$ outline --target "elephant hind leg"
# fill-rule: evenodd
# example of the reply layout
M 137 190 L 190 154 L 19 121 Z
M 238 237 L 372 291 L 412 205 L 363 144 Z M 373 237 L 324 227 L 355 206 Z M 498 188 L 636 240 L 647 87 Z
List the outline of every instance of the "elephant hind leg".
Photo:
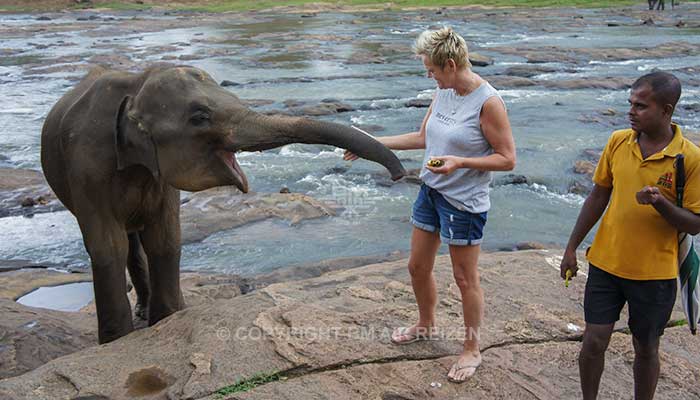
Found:
M 127 262 L 127 269 L 129 274 L 137 296 L 137 302 L 135 308 L 135 314 L 137 318 L 146 321 L 148 320 L 148 302 L 150 290 L 149 289 L 149 279 L 148 260 L 141 244 L 140 236 L 138 232 L 133 232 L 128 235 L 129 248 Z

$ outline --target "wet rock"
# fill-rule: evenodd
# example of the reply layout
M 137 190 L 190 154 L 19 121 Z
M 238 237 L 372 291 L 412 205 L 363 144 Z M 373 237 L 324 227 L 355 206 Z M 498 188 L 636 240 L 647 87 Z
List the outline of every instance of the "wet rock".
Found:
M 290 99 L 283 101 L 283 103 L 287 108 L 296 108 L 301 107 L 306 104 L 306 102 L 299 100 L 291 99 Z
M 526 176 L 522 175 L 510 174 L 506 174 L 498 179 L 497 182 L 498 185 L 521 184 L 530 184 L 529 180 Z
M 206 58 L 206 56 L 202 54 L 184 54 L 177 57 L 177 59 L 181 61 L 187 61 L 200 60 Z
M 359 51 L 352 54 L 344 63 L 351 65 L 362 64 L 382 64 L 386 63 L 386 59 L 382 57 L 377 53 L 373 52 Z
M 583 196 L 587 195 L 592 191 L 593 185 L 592 181 L 588 180 L 585 181 L 577 180 L 571 183 L 568 189 L 568 193 L 577 194 Z
M 524 87 L 533 86 L 537 84 L 536 82 L 530 79 L 521 77 L 513 76 L 500 75 L 497 75 L 486 78 L 494 87 L 498 89 L 502 89 L 518 87 Z
M 268 105 L 274 104 L 274 100 L 264 99 L 241 99 L 242 103 L 247 106 L 252 108 L 265 106 Z
M 422 184 L 422 180 L 419 178 L 421 169 L 420 168 L 417 168 L 413 169 L 407 169 L 406 174 L 402 180 L 404 182 L 411 184 L 419 185 Z
M 575 162 L 574 167 L 573 169 L 575 173 L 580 174 L 590 175 L 592 176 L 595 170 L 596 166 L 593 162 L 586 160 L 579 160 Z
M 33 170 L 9 168 L 0 168 L 0 207 L 1 213 L 8 215 L 27 215 L 27 213 L 39 213 L 56 211 L 64 209 L 63 205 L 55 197 L 45 181 L 41 172 Z
M 524 242 L 521 242 L 517 243 L 515 247 L 517 251 L 528 250 L 537 250 L 546 249 L 547 247 L 543 244 L 539 242 L 533 241 L 528 241 Z
M 32 370 L 52 360 L 92 346 L 97 343 L 96 320 L 94 316 L 80 313 L 67 313 L 24 306 L 8 299 L 2 298 L 0 302 L 0 336 L 0 380 L 20 375 Z
M 686 110 L 696 112 L 700 112 L 700 103 L 695 103 L 691 104 L 685 104 L 681 106 L 684 110 Z
M 88 64 L 81 65 L 71 64 L 63 64 L 46 67 L 34 67 L 23 70 L 23 75 L 30 76 L 38 76 L 59 73 L 85 73 L 92 67 Z
M 220 86 L 225 87 L 232 87 L 239 86 L 242 84 L 228 80 L 223 80 L 220 84 Z
M 509 67 L 504 71 L 504 75 L 514 76 L 528 78 L 538 75 L 546 73 L 550 73 L 558 71 L 557 69 L 552 67 L 531 65 L 519 65 L 517 66 Z
M 135 69 L 137 65 L 129 56 L 121 54 L 113 54 L 98 54 L 93 56 L 88 59 L 88 62 L 92 64 L 104 65 L 108 65 L 112 68 L 130 70 Z
M 488 66 L 493 64 L 494 62 L 492 58 L 478 53 L 473 52 L 469 52 L 469 55 L 468 53 L 470 63 L 474 66 L 483 67 Z
M 382 393 L 397 393 L 410 398 L 428 398 L 429 382 L 444 382 L 444 376 L 462 348 L 461 298 L 451 272 L 449 256 L 437 256 L 435 271 L 439 303 L 435 321 L 441 328 L 439 339 L 408 346 L 393 346 L 388 339 L 393 328 L 413 322 L 417 315 L 405 259 L 325 274 L 317 278 L 274 284 L 247 294 L 187 308 L 156 324 L 106 345 L 93 347 L 52 361 L 28 373 L 2 382 L 0 396 L 19 400 L 69 398 L 87 394 L 123 399 L 137 377 L 152 376 L 162 398 L 214 398 L 218 389 L 263 373 L 288 371 L 290 377 L 223 398 L 252 399 L 274 398 L 291 399 L 313 397 L 312 393 L 330 393 L 348 399 L 379 398 Z M 556 271 L 560 251 L 529 251 L 513 253 L 482 253 L 480 260 L 481 282 L 486 294 L 485 317 L 481 330 L 484 364 L 469 384 L 478 398 L 509 397 L 531 399 L 549 397 L 574 398 L 578 392 L 576 361 L 581 333 L 566 329 L 569 324 L 584 326 L 581 304 L 585 285 L 578 278 L 566 289 Z M 700 343 L 685 327 L 668 329 L 661 346 L 664 372 L 659 382 L 660 396 L 670 399 L 677 393 L 700 394 L 694 379 L 686 378 L 700 373 L 700 360 L 694 350 Z M 615 334 L 608 353 L 612 367 L 602 382 L 601 393 L 616 398 L 626 396 L 630 391 L 633 355 L 630 335 Z M 445 384 L 439 390 L 440 397 L 453 398 L 463 394 L 464 386 Z M 509 379 L 524 374 L 535 378 L 535 383 Z M 575 379 L 570 386 L 559 384 L 567 379 Z M 620 325 L 624 328 L 627 318 L 623 314 Z M 683 314 L 677 307 L 673 317 Z
M 291 113 L 295 115 L 318 116 L 328 115 L 345 112 L 353 111 L 356 109 L 349 104 L 337 102 L 339 103 L 321 103 L 317 105 L 313 106 L 309 106 L 295 107 L 289 109 Z
M 615 110 L 611 108 L 609 108 L 600 112 L 602 113 L 600 114 L 607 116 L 614 116 L 618 115 L 618 112 Z
M 50 17 L 46 16 L 40 16 L 35 19 L 38 21 L 51 21 L 52 19 Z
M 304 220 L 335 215 L 333 209 L 323 203 L 305 195 L 294 193 L 290 194 L 272 193 L 267 194 L 259 193 L 242 194 L 232 187 L 220 187 L 194 193 L 186 204 L 182 205 L 181 212 L 182 244 L 199 241 L 216 232 L 230 229 L 250 223 L 271 218 L 278 218 L 286 220 L 291 224 L 296 224 Z
M 654 21 L 651 17 L 649 17 L 645 19 L 641 22 L 641 25 L 646 25 L 650 26 L 652 25 L 656 25 Z
M 21 201 L 21 207 L 32 207 L 37 204 L 36 201 L 32 198 L 30 197 L 28 197 Z
M 584 149 L 582 153 L 582 155 L 593 161 L 595 163 L 597 163 L 600 158 L 602 154 L 602 149 L 594 149 L 588 148 L 590 149 Z
M 291 193 L 290 189 L 286 187 L 284 187 L 280 189 L 279 193 L 286 194 L 287 194 Z
M 405 105 L 406 107 L 425 108 L 429 107 L 432 103 L 432 99 L 430 98 L 415 98 L 417 99 L 412 99 L 406 102 Z
M 571 90 L 582 89 L 599 89 L 616 90 L 629 89 L 634 81 L 632 78 L 616 77 L 608 77 L 604 78 L 588 78 L 564 80 L 553 80 L 543 81 L 542 84 L 547 87 L 551 88 Z
M 383 126 L 374 124 L 355 124 L 353 126 L 366 132 L 372 134 L 384 131 L 386 129 Z

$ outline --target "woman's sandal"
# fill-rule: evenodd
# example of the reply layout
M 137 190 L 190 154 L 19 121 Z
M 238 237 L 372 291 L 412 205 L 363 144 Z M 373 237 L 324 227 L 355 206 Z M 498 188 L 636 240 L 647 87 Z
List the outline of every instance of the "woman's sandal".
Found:
M 398 345 L 404 345 L 412 343 L 419 341 L 427 340 L 431 340 L 432 338 L 431 334 L 435 332 L 435 328 L 431 328 L 429 334 L 412 333 L 408 333 L 409 327 L 401 327 L 396 329 L 395 329 L 391 336 L 391 343 Z M 400 338 L 406 338 L 404 339 L 398 339 Z M 426 331 L 428 330 L 422 329 Z
M 455 368 L 455 372 L 463 370 L 469 368 L 473 368 L 474 372 L 468 375 L 463 379 L 459 380 L 460 379 L 455 379 L 449 376 L 447 378 L 449 382 L 460 384 L 463 383 L 470 378 L 474 376 L 481 363 L 480 361 L 479 363 L 473 364 L 464 365 L 460 365 L 457 363 L 454 364 L 452 368 Z

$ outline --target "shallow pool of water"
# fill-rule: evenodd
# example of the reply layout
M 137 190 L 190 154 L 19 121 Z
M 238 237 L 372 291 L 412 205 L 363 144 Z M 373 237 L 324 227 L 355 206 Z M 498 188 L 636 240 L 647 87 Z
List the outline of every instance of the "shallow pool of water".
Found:
M 41 287 L 17 299 L 17 302 L 26 306 L 55 310 L 59 311 L 74 312 L 78 311 L 93 301 L 94 297 L 93 285 L 92 282 L 80 282 L 50 287 Z

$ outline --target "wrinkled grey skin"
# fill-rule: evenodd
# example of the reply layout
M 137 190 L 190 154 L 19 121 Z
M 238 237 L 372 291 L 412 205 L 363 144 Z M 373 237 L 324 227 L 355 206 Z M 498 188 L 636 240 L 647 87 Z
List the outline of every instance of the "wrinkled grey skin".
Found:
M 404 173 L 403 167 L 391 151 L 369 136 L 341 125 L 304 119 L 263 116 L 246 108 L 237 97 L 221 87 L 206 73 L 195 68 L 168 66 L 152 68 L 140 74 L 111 71 L 100 67 L 95 68 L 72 90 L 60 99 L 47 116 L 42 132 L 41 162 L 46 179 L 58 197 L 77 218 L 92 265 L 100 343 L 112 341 L 132 331 L 133 324 L 124 271 L 126 265 L 137 293 L 137 313 L 147 314 L 149 326 L 184 307 L 179 280 L 180 247 L 179 190 L 198 191 L 217 186 L 234 185 L 244 192 L 248 191 L 248 183 L 234 156 L 234 152 L 264 150 L 292 143 L 310 143 L 327 144 L 348 149 L 362 157 L 383 164 L 391 173 L 393 179 L 399 179 Z

